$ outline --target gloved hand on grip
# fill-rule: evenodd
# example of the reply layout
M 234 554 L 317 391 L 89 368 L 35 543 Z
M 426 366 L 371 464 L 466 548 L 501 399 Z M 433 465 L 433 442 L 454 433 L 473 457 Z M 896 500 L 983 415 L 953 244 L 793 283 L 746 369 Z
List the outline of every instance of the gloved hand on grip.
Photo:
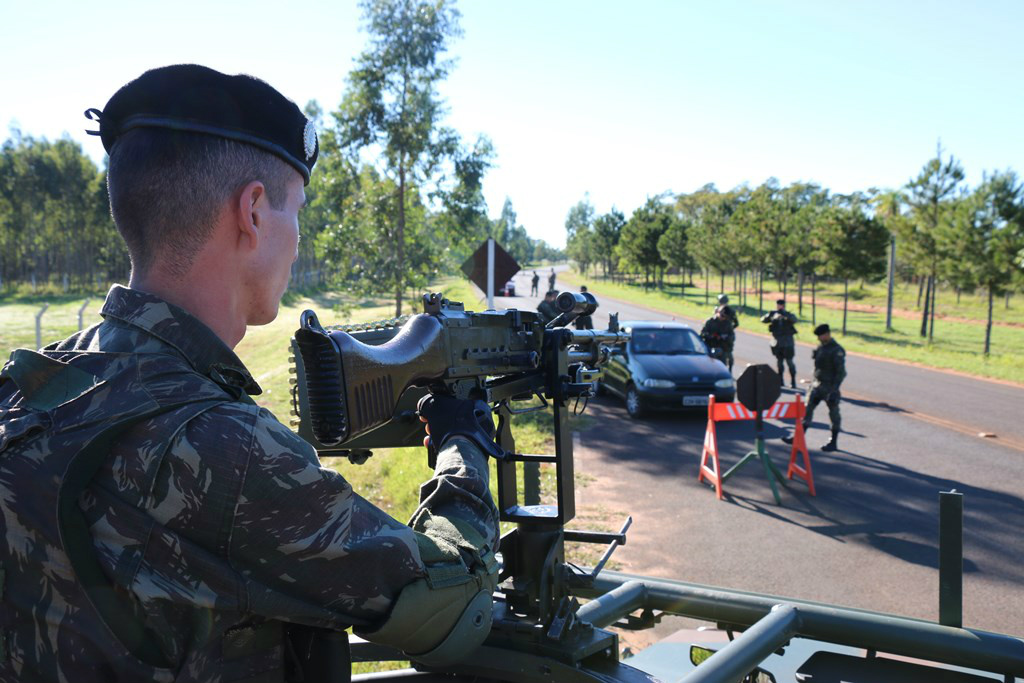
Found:
M 447 440 L 453 436 L 461 436 L 469 439 L 478 445 L 484 453 L 496 458 L 504 458 L 505 453 L 494 441 L 495 430 L 490 407 L 482 400 L 460 400 L 450 396 L 429 394 L 420 399 L 417 409 L 420 419 L 427 423 L 427 436 L 424 440 L 432 463 Z

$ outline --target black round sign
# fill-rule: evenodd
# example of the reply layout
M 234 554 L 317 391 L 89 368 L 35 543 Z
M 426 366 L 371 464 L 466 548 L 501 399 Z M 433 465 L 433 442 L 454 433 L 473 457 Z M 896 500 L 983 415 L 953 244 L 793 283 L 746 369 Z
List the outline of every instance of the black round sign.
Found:
M 781 379 L 774 369 L 765 364 L 749 365 L 737 381 L 737 398 L 742 405 L 752 411 L 758 412 L 768 409 L 777 401 L 781 394 Z

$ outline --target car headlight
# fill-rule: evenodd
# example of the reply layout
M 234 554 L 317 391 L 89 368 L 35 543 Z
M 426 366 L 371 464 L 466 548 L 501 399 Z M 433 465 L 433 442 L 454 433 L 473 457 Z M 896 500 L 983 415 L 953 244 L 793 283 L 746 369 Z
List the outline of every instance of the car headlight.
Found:
M 734 384 L 735 384 L 734 379 L 730 377 L 731 378 L 725 378 L 715 381 L 715 388 L 728 389 L 733 388 Z
M 673 388 L 676 384 L 670 380 L 649 378 L 644 380 L 642 383 L 646 388 Z

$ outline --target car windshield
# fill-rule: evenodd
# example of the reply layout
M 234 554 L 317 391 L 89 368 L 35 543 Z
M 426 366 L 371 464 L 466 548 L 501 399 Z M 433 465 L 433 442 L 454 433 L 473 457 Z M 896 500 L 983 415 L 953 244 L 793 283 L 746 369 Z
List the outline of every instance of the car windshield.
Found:
M 700 338 L 690 329 L 633 329 L 631 345 L 634 354 L 658 354 L 662 355 L 683 354 L 706 354 L 707 350 Z

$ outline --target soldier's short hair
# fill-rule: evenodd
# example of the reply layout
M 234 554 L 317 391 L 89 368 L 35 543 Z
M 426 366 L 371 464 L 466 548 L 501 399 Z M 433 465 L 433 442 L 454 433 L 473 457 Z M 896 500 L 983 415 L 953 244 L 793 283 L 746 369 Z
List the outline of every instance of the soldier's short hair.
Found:
M 777 305 L 783 305 L 785 304 L 785 300 L 783 299 L 777 299 L 776 302 Z
M 158 128 L 139 128 L 124 134 L 111 152 L 107 177 L 112 217 L 129 250 L 133 268 L 146 273 L 159 258 L 162 268 L 179 277 L 186 274 L 199 250 L 211 235 L 220 211 L 239 189 L 256 179 L 264 184 L 270 205 L 279 211 L 287 201 L 287 181 L 299 175 L 296 170 L 276 156 L 250 145 L 211 135 Z

